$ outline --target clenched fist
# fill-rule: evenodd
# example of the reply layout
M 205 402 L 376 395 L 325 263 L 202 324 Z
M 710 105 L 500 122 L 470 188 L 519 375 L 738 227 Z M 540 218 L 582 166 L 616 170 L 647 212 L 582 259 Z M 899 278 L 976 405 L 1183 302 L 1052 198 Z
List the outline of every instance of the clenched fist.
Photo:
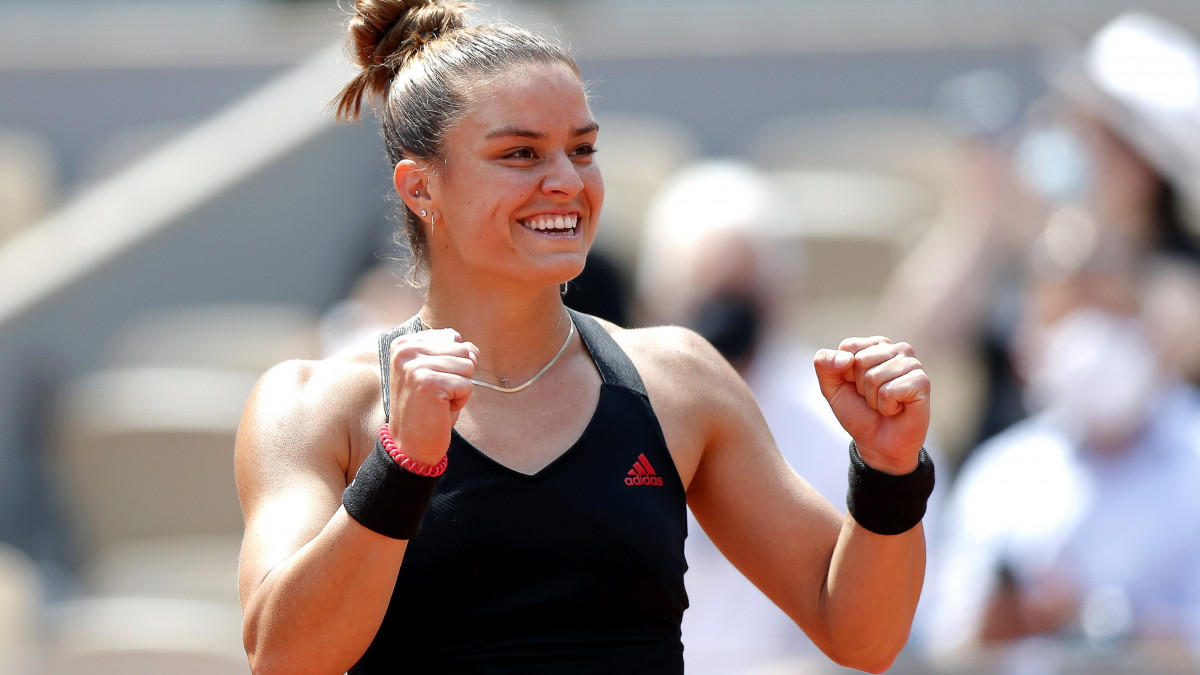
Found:
M 842 426 L 853 438 L 859 454 L 871 468 L 897 475 L 907 474 L 916 469 L 920 450 L 924 444 L 930 421 L 930 381 L 911 346 L 904 342 L 894 343 L 886 337 L 876 336 L 865 338 L 849 338 L 842 341 L 837 350 L 821 349 L 815 354 L 814 363 L 821 390 Z
M 473 343 L 467 342 L 453 329 L 431 329 L 398 337 L 391 345 L 391 354 L 389 430 L 403 452 L 418 462 L 434 466 L 445 454 L 459 413 L 471 395 L 473 387 L 471 382 L 478 360 L 478 349 Z

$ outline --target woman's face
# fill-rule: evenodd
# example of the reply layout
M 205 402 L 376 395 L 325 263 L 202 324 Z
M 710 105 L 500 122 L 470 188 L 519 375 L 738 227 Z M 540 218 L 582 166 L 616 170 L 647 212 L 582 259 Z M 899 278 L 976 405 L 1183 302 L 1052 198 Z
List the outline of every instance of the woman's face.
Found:
M 444 276 L 460 280 L 485 277 L 498 281 L 500 277 L 524 282 L 555 284 L 570 280 L 582 270 L 596 227 L 603 196 L 603 181 L 593 156 L 597 130 L 581 81 L 565 64 L 519 64 L 481 83 L 463 117 L 443 136 L 444 162 L 427 179 L 436 221 L 429 237 L 432 283 Z

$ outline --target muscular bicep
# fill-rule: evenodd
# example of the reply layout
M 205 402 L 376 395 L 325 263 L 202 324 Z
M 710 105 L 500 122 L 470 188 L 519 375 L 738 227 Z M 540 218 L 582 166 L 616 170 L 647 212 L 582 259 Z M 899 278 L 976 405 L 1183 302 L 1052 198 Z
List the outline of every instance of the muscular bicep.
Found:
M 250 396 L 238 432 L 235 453 L 235 475 L 245 522 L 245 530 L 239 567 L 239 587 L 244 604 L 273 568 L 317 536 L 340 506 L 342 492 L 346 486 L 346 462 L 348 443 L 344 426 L 338 424 L 336 411 L 319 414 L 323 397 L 318 389 L 320 384 L 311 381 L 311 368 L 303 364 L 282 364 L 266 374 Z

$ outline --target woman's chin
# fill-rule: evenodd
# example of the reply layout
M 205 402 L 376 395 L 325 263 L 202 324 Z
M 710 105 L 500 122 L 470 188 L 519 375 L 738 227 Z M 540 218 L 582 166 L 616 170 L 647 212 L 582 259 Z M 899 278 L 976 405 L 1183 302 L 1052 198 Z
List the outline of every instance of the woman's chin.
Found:
M 560 255 L 539 261 L 535 270 L 531 271 L 527 278 L 533 283 L 549 285 L 560 285 L 568 282 L 580 275 L 586 262 L 586 255 L 571 254 L 573 255 Z

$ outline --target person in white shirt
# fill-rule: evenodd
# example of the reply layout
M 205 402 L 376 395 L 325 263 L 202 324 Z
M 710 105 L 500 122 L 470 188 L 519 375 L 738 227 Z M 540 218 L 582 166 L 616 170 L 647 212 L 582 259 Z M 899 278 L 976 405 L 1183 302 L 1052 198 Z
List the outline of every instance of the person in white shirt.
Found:
M 940 528 L 946 538 L 933 547 L 929 587 L 921 617 L 924 640 L 934 653 L 945 654 L 983 645 L 1010 644 L 1032 636 L 1051 637 L 1074 649 L 1112 648 L 1144 641 L 1170 644 L 1196 654 L 1200 646 L 1200 490 L 1200 396 L 1161 355 L 1159 333 L 1148 328 L 1165 323 L 1142 310 L 1158 289 L 1145 264 L 1122 256 L 1122 249 L 1102 237 L 1083 265 L 1072 270 L 1048 264 L 1044 247 L 1029 300 L 1029 322 L 1022 331 L 1025 356 L 1021 358 L 1028 396 L 1039 412 L 987 441 L 970 456 L 955 481 Z

